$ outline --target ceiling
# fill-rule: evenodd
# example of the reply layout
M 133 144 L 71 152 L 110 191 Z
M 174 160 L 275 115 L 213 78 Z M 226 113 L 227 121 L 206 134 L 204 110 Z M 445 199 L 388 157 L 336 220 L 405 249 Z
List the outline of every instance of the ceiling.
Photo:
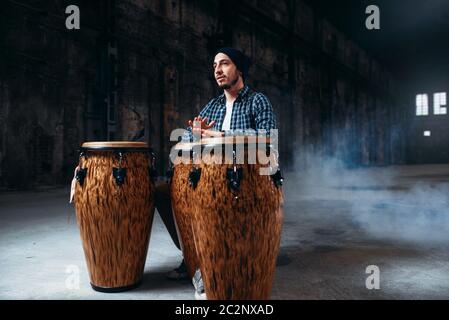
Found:
M 375 56 L 397 76 L 406 78 L 419 74 L 435 74 L 443 71 L 447 74 L 449 70 L 449 0 L 332 0 L 302 0 L 313 8 L 317 14 L 327 18 L 339 29 L 363 48 Z M 365 21 L 368 16 L 365 12 L 366 7 L 370 5 L 377 5 L 380 10 L 380 30 L 368 30 L 365 26 Z

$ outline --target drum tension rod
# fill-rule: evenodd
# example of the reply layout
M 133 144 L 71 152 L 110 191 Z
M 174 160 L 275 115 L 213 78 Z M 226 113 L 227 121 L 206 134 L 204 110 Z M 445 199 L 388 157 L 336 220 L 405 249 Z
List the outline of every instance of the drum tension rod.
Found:
M 75 178 L 80 184 L 81 185 L 83 185 L 84 180 L 87 174 L 87 168 L 79 168 L 76 173 Z M 87 155 L 83 152 L 85 151 L 80 151 L 79 156 L 79 163 L 81 163 L 81 158 L 83 157 L 87 158 Z
M 126 168 L 122 168 L 121 166 L 124 153 L 120 151 L 118 152 L 119 160 L 119 167 L 113 167 L 113 177 L 115 178 L 116 182 L 116 184 L 120 186 L 121 185 L 123 184 L 126 176 Z
M 280 169 L 278 169 L 276 173 L 273 175 L 271 175 L 271 177 L 274 183 L 278 188 L 282 186 L 284 178 L 283 177 Z
M 188 178 L 190 187 L 192 187 L 193 189 L 197 189 L 196 188 L 201 176 L 201 168 L 199 168 L 195 165 L 189 173 L 189 177 Z M 192 161 L 194 164 L 198 153 L 194 150 L 192 150 L 193 154 L 192 155 Z
M 230 189 L 234 192 L 239 192 L 241 180 L 242 179 L 243 171 L 241 167 L 237 168 L 236 163 L 236 153 L 234 149 L 233 151 L 233 167 L 231 168 L 227 168 L 226 174 L 228 181 L 228 185 Z
M 174 173 L 174 167 L 173 163 L 169 158 L 166 173 L 166 177 L 170 182 L 171 183 Z M 178 155 L 179 157 L 179 153 L 178 151 Z
M 195 167 L 190 171 L 189 176 L 189 178 L 188 178 L 190 186 L 194 189 L 196 189 L 196 188 L 201 176 L 201 168 Z
M 281 172 L 279 165 L 277 166 L 277 170 L 275 174 L 271 174 L 273 172 L 273 168 L 274 167 L 270 166 L 270 170 L 271 177 L 273 182 L 277 188 L 281 187 L 283 185 L 283 181 L 284 179 Z M 278 151 L 270 144 L 269 148 L 266 151 L 266 156 L 270 158 L 271 152 L 274 152 L 275 158 L 278 159 L 279 157 Z
M 173 167 L 173 163 L 170 161 L 169 160 L 166 172 L 166 178 L 169 179 L 170 182 L 173 177 L 174 170 Z
M 156 155 L 154 151 L 150 151 L 149 153 L 151 158 L 151 164 L 149 168 L 149 174 L 151 182 L 153 183 L 156 181 L 158 174 L 157 172 L 155 162 L 156 164 Z

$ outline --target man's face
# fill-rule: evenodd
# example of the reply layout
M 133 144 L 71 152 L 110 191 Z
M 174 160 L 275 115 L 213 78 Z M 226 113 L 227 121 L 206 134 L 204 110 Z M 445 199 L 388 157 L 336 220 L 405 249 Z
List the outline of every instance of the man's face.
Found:
M 215 57 L 213 65 L 214 71 L 214 75 L 218 85 L 222 89 L 228 89 L 235 85 L 239 79 L 240 73 L 236 66 L 232 61 L 226 54 L 222 53 L 218 53 Z

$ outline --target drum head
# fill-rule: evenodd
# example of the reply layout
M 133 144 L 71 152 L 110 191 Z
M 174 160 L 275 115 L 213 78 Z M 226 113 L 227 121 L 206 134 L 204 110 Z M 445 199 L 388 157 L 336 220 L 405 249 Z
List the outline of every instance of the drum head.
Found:
M 180 142 L 174 146 L 174 150 L 182 150 L 186 151 L 191 150 L 196 146 L 201 146 L 202 148 L 207 147 L 219 146 L 241 144 L 249 145 L 264 144 L 269 145 L 271 140 L 267 137 L 247 136 L 229 136 L 225 137 L 207 138 L 202 138 L 199 142 Z
M 97 142 L 86 142 L 81 145 L 81 150 L 102 151 L 118 150 L 133 151 L 148 151 L 149 149 L 148 144 L 144 142 L 120 141 L 101 141 Z

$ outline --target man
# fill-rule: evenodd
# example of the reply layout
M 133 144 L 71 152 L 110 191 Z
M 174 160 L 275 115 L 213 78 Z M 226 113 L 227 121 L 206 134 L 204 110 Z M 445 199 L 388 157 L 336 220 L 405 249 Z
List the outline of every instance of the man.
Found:
M 220 89 L 224 89 L 224 93 L 213 99 L 204 107 L 199 116 L 192 121 L 188 122 L 190 131 L 194 122 L 197 121 L 201 124 L 200 129 L 195 128 L 192 130 L 201 130 L 201 137 L 218 137 L 236 130 L 246 130 L 250 129 L 257 130 L 263 129 L 268 131 L 276 128 L 276 121 L 272 106 L 266 96 L 260 93 L 254 91 L 244 84 L 250 64 L 249 59 L 241 52 L 232 48 L 226 47 L 217 50 L 213 64 L 214 74 L 215 78 Z
M 246 130 L 264 130 L 268 132 L 272 129 L 276 129 L 276 121 L 272 106 L 267 97 L 261 93 L 254 91 L 244 83 L 250 66 L 250 61 L 243 53 L 233 48 L 226 47 L 217 50 L 213 64 L 214 76 L 219 88 L 224 90 L 224 93 L 213 99 L 205 106 L 198 116 L 188 122 L 188 135 L 184 138 L 192 140 L 192 134 L 201 134 L 201 137 L 220 137 L 235 131 Z M 176 234 L 171 210 L 162 208 L 162 201 L 157 201 L 156 205 L 175 244 L 179 249 L 179 241 Z M 197 272 L 193 280 L 196 289 L 195 294 L 196 299 L 205 299 L 200 273 Z M 184 279 L 187 275 L 183 260 L 181 266 L 166 275 L 172 279 Z M 160 199 L 164 199 L 162 193 Z

